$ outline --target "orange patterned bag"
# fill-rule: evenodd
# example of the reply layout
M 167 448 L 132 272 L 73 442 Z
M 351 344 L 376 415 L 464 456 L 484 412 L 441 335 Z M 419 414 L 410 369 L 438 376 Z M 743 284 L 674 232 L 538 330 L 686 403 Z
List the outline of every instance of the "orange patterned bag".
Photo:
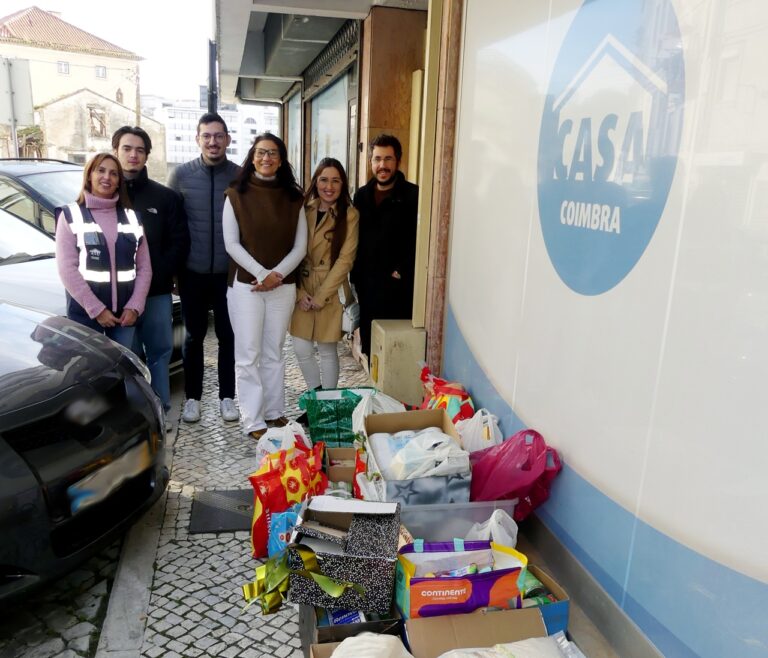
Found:
M 254 490 L 254 511 L 251 530 L 251 539 L 253 556 L 258 558 L 268 556 L 267 546 L 271 514 L 284 511 L 294 504 L 303 501 L 306 497 L 324 493 L 327 487 L 327 476 L 322 471 L 324 443 L 318 442 L 310 450 L 299 444 L 287 450 L 282 450 L 264 457 L 258 470 L 248 476 Z

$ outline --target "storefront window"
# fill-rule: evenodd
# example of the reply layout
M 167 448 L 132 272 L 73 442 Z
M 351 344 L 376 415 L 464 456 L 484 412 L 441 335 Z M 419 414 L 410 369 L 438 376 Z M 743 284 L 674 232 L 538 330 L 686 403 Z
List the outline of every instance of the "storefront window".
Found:
M 302 180 L 302 164 L 301 155 L 302 151 L 301 110 L 301 93 L 297 92 L 288 100 L 287 115 L 288 131 L 287 142 L 288 159 L 294 169 L 300 183 Z
M 347 97 L 348 75 L 344 75 L 324 91 L 312 99 L 311 124 L 311 170 L 313 171 L 320 160 L 325 157 L 332 157 L 338 159 L 347 169 L 347 160 L 348 106 Z

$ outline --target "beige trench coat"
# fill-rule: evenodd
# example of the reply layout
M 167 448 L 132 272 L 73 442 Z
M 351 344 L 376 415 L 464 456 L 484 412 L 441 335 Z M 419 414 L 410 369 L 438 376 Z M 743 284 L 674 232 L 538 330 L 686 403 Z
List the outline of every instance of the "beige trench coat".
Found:
M 297 305 L 294 310 L 289 331 L 291 335 L 319 342 L 338 342 L 342 337 L 341 325 L 343 308 L 338 295 L 339 288 L 344 284 L 346 292 L 345 297 L 349 300 L 348 275 L 354 263 L 358 242 L 359 216 L 357 210 L 351 206 L 347 209 L 347 234 L 336 262 L 330 267 L 332 230 L 336 221 L 335 206 L 329 209 L 318 227 L 316 223 L 317 212 L 320 202 L 317 198 L 304 207 L 308 226 L 308 252 L 298 271 L 300 277 L 297 284 Z M 312 297 L 316 304 L 321 305 L 319 310 L 301 311 L 298 302 L 306 296 Z

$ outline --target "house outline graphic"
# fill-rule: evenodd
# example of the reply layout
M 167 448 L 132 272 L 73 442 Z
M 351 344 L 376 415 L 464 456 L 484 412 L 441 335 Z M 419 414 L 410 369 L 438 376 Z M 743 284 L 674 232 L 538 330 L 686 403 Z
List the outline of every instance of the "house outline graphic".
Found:
M 563 91 L 554 102 L 553 111 L 557 114 L 597 66 L 603 58 L 609 56 L 646 90 L 652 93 L 657 91 L 666 94 L 668 89 L 667 83 L 655 73 L 617 39 L 613 35 L 608 34 L 566 86 Z

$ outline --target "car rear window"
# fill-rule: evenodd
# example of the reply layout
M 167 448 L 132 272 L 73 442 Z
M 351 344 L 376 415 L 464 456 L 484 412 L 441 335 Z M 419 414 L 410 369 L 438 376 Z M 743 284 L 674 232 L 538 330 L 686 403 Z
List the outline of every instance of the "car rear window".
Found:
M 53 208 L 74 202 L 79 194 L 81 188 L 83 175 L 81 170 L 63 170 L 43 173 L 30 174 L 23 177 L 25 184 L 34 189 L 50 203 Z

